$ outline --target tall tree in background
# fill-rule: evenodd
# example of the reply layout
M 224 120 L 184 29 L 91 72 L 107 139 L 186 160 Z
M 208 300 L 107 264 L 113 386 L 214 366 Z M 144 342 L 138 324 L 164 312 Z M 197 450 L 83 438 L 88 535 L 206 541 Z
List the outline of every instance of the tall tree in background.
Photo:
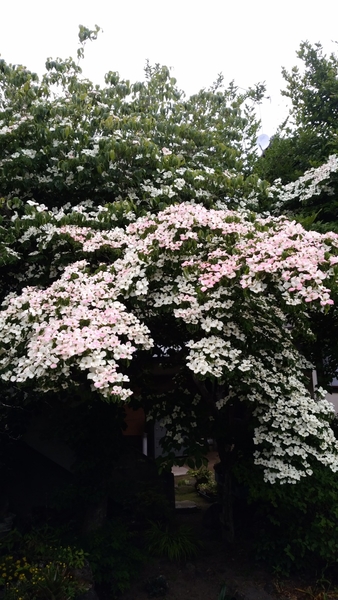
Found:
M 264 155 L 258 162 L 255 169 L 260 176 L 270 182 L 280 178 L 284 185 L 295 181 L 310 169 L 319 167 L 328 160 L 329 156 L 337 153 L 338 91 L 338 60 L 335 54 L 325 55 L 321 44 L 312 45 L 308 42 L 303 42 L 297 54 L 302 63 L 300 67 L 295 67 L 289 72 L 284 68 L 282 72 L 287 85 L 281 93 L 291 101 L 290 117 L 282 124 Z M 282 206 L 284 212 L 289 210 L 296 215 L 307 217 L 318 214 L 313 227 L 323 230 L 337 230 L 338 216 L 338 205 L 335 193 L 326 194 L 323 186 L 321 195 L 315 194 L 299 201 L 294 197 Z
M 272 140 L 270 145 L 253 170 L 272 184 L 267 196 L 262 197 L 261 207 L 276 215 L 285 214 L 300 221 L 306 228 L 321 232 L 338 231 L 338 165 L 337 161 L 338 85 L 338 59 L 335 54 L 325 55 L 321 44 L 312 45 L 308 42 L 303 42 L 297 54 L 302 63 L 301 67 L 295 67 L 289 72 L 283 69 L 283 75 L 287 85 L 282 93 L 292 101 L 288 122 L 281 125 L 276 136 Z M 335 308 L 324 321 L 319 317 L 316 328 L 316 341 L 313 349 L 315 362 L 322 383 L 328 384 L 336 373 L 338 350 L 337 338 L 338 324 L 338 316 Z
M 149 211 L 161 203 L 163 208 L 171 198 L 177 199 L 177 191 L 171 187 L 173 175 L 180 169 L 186 174 L 186 186 L 195 186 L 195 197 L 207 202 L 206 196 L 195 178 L 198 174 L 205 177 L 212 172 L 215 192 L 213 200 L 226 192 L 231 199 L 239 187 L 241 196 L 250 192 L 254 178 L 248 177 L 251 164 L 255 157 L 255 139 L 258 125 L 255 119 L 253 101 L 261 97 L 261 86 L 241 94 L 233 83 L 224 89 L 221 75 L 210 89 L 204 90 L 188 98 L 177 86 L 167 67 L 147 64 L 145 71 L 145 81 L 133 83 L 121 79 L 117 72 L 109 72 L 105 78 L 105 86 L 101 87 L 81 77 L 81 67 L 72 60 L 47 59 L 46 72 L 40 80 L 37 75 L 20 66 L 8 65 L 4 60 L 0 61 L 0 187 L 2 196 L 42 202 L 51 207 L 77 203 L 88 198 L 95 204 L 104 204 L 114 199 L 123 203 L 126 210 Z M 80 57 L 84 54 L 83 43 L 94 34 L 82 27 L 80 31 Z M 157 189 L 156 194 L 148 194 L 146 181 L 150 178 Z M 226 176 L 223 171 L 238 176 L 238 180 Z M 157 171 L 157 178 L 153 182 L 153 173 Z M 186 189 L 180 191 L 181 200 Z

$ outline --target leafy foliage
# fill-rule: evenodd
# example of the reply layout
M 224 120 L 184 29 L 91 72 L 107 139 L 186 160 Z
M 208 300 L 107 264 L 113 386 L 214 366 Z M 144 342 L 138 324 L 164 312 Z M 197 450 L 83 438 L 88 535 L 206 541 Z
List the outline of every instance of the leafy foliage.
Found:
M 194 177 L 204 175 L 207 179 L 211 169 L 217 173 L 213 187 L 216 198 L 226 187 L 231 198 L 238 188 L 250 192 L 256 178 L 242 177 L 243 168 L 248 176 L 249 164 L 255 159 L 254 149 L 257 126 L 252 105 L 262 95 L 259 88 L 241 94 L 233 83 L 224 89 L 222 77 L 208 90 L 203 90 L 190 98 L 186 98 L 165 66 L 147 64 L 145 69 L 146 81 L 133 83 L 120 79 L 118 72 L 107 72 L 103 89 L 81 77 L 81 67 L 71 59 L 63 60 L 59 59 L 46 61 L 46 72 L 40 80 L 37 75 L 20 66 L 7 64 L 3 59 L 0 64 L 0 147 L 1 161 L 0 190 L 6 198 L 32 199 L 52 207 L 77 204 L 89 198 L 96 204 L 103 205 L 115 198 L 127 212 L 154 209 L 161 203 L 163 207 L 169 204 L 168 189 L 175 198 L 179 191 L 172 185 L 182 169 L 186 185 L 199 197 L 209 197 Z M 99 28 L 92 31 L 80 25 L 78 58 L 83 58 L 85 41 L 96 38 Z M 149 197 L 149 184 L 156 191 Z M 234 177 L 223 175 L 227 169 Z M 157 182 L 152 176 L 157 172 Z
M 160 523 L 151 522 L 150 527 L 146 533 L 146 547 L 149 553 L 154 555 L 167 557 L 170 560 L 186 560 L 195 556 L 198 554 L 198 543 L 192 530 L 188 527 L 183 525 L 178 527 L 171 523 L 164 525 Z
M 301 67 L 295 67 L 289 72 L 283 68 L 283 75 L 286 82 L 286 89 L 282 92 L 291 102 L 290 118 L 281 125 L 277 134 L 272 139 L 269 147 L 257 162 L 255 170 L 260 176 L 271 183 L 280 179 L 284 185 L 295 181 L 311 169 L 317 169 L 329 161 L 329 157 L 337 153 L 337 140 L 336 129 L 338 110 L 338 59 L 335 54 L 325 55 L 321 43 L 312 45 L 308 42 L 302 42 L 296 56 L 302 61 Z M 307 227 L 321 231 L 337 230 L 338 207 L 337 202 L 337 181 L 335 175 L 331 174 L 319 194 L 309 194 L 306 199 L 300 194 L 295 195 L 279 208 L 279 214 L 287 212 L 301 220 Z M 275 211 L 274 201 L 269 206 Z
M 324 468 L 315 466 L 313 475 L 292 488 L 285 486 L 267 486 L 252 468 L 251 463 L 243 463 L 236 469 L 237 477 L 247 486 L 249 502 L 252 506 L 252 518 L 254 522 L 255 552 L 258 557 L 270 563 L 278 572 L 287 574 L 293 571 L 305 570 L 314 573 L 319 577 L 326 571 L 328 577 L 337 577 L 338 573 L 338 483 L 337 476 Z
M 290 73 L 283 69 L 283 76 L 287 83 L 287 89 L 282 93 L 292 101 L 292 115 L 296 125 L 311 128 L 324 134 L 332 131 L 336 126 L 338 115 L 338 84 L 337 80 L 338 60 L 333 52 L 328 58 L 324 53 L 322 45 L 318 42 L 313 46 L 307 41 L 301 43 L 297 56 L 302 60 L 304 71 L 295 66 Z
M 123 592 L 128 588 L 132 579 L 138 572 L 144 560 L 144 554 L 136 545 L 133 536 L 123 523 L 114 520 L 106 521 L 104 526 L 98 530 L 94 531 L 83 540 L 83 546 L 87 553 L 90 564 L 92 569 L 95 582 L 99 584 L 103 584 L 109 589 L 111 593 Z
M 337 122 L 338 60 L 336 54 L 326 55 L 321 44 L 312 45 L 308 42 L 302 42 L 297 54 L 302 66 L 295 67 L 289 72 L 283 69 L 286 88 L 283 93 L 292 102 L 289 120 L 281 125 L 277 135 L 273 137 L 269 147 L 255 165 L 255 172 L 272 184 L 267 196 L 261 197 L 261 210 L 270 210 L 274 215 L 286 214 L 302 223 L 306 229 L 323 232 L 338 231 L 338 212 L 337 143 L 336 126 Z M 335 307 L 327 319 L 315 318 L 313 322 L 316 341 L 313 350 L 313 360 L 317 367 L 321 384 L 327 386 L 336 375 L 336 359 L 338 355 L 337 338 L 337 311 Z
M 211 470 L 206 467 L 201 467 L 196 470 L 190 469 L 187 474 L 194 477 L 196 481 L 196 489 L 208 495 L 213 496 L 217 494 L 217 484 L 215 480 L 215 473 Z
M 11 551 L 0 558 L 0 585 L 4 586 L 6 600 L 70 600 L 89 589 L 90 585 L 76 577 L 76 570 L 81 570 L 85 564 L 85 554 L 83 550 L 59 545 L 54 532 L 47 527 L 41 530 L 33 530 L 29 533 L 23 535 L 17 530 L 12 531 L 0 540 L 0 553 Z

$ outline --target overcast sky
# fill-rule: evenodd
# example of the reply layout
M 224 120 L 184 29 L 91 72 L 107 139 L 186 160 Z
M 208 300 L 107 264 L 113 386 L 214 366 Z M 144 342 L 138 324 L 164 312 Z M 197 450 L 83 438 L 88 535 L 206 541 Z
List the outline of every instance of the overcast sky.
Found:
M 170 0 L 58 0 L 49 3 L 45 0 L 0 0 L 0 55 L 8 62 L 25 64 L 30 69 L 42 73 L 46 57 L 76 55 L 78 24 L 90 27 L 97 24 L 104 29 L 97 41 L 87 46 L 83 73 L 100 84 L 106 71 L 117 70 L 125 78 L 133 80 L 143 79 L 143 69 L 146 59 L 172 67 L 180 87 L 190 94 L 210 85 L 221 71 L 227 82 L 233 79 L 238 86 L 245 88 L 259 82 L 266 82 L 268 99 L 264 101 L 260 109 L 262 124 L 261 132 L 271 135 L 287 111 L 284 99 L 278 94 L 283 84 L 281 65 L 289 69 L 297 63 L 296 52 L 302 39 L 313 43 L 320 41 L 328 53 L 336 49 L 338 8 L 338 0 L 322 0 L 318 2 L 306 0 Z

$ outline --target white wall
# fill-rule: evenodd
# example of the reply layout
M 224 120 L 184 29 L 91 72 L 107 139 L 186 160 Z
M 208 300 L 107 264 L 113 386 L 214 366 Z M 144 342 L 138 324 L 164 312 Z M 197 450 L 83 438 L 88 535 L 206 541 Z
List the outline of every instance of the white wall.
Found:
M 334 405 L 336 413 L 338 413 L 338 394 L 336 391 L 335 393 L 329 394 L 326 395 L 326 399 Z

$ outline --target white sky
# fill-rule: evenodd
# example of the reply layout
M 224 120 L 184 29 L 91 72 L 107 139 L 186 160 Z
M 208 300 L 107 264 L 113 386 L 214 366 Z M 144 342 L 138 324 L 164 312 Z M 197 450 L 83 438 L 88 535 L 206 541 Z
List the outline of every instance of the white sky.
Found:
M 225 83 L 233 79 L 238 86 L 245 88 L 255 83 L 265 81 L 267 85 L 267 94 L 272 100 L 265 100 L 260 109 L 262 124 L 261 131 L 271 135 L 287 112 L 285 101 L 278 93 L 283 86 L 281 65 L 289 69 L 297 63 L 296 52 L 301 41 L 307 39 L 313 43 L 320 41 L 328 53 L 338 48 L 332 41 L 337 39 L 338 0 L 332 0 L 202 0 L 85 0 L 0 0 L 0 54 L 7 62 L 20 63 L 39 73 L 43 72 L 44 60 L 50 56 L 76 56 L 78 25 L 82 24 L 90 28 L 97 24 L 104 29 L 97 41 L 87 44 L 85 62 L 83 66 L 85 75 L 98 83 L 103 82 L 103 76 L 108 70 L 119 71 L 121 76 L 133 81 L 143 79 L 143 69 L 146 59 L 172 67 L 180 88 L 190 94 L 210 85 L 220 72 L 224 73 Z

